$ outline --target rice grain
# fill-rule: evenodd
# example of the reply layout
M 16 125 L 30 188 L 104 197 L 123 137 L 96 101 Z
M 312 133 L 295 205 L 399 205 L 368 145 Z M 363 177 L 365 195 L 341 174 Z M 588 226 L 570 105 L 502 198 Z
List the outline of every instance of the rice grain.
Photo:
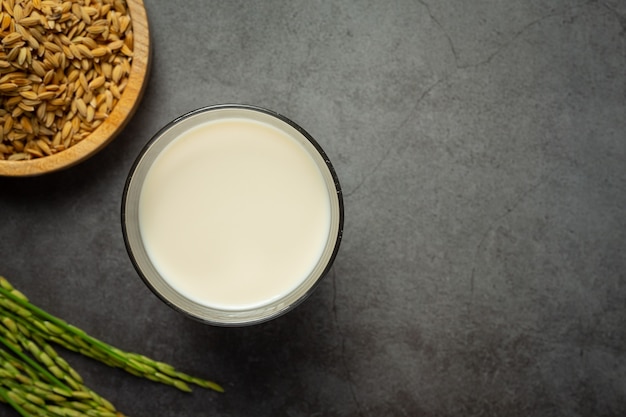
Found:
M 0 160 L 25 160 L 53 155 L 75 145 L 96 129 L 106 119 L 117 103 L 127 83 L 132 63 L 133 49 L 132 21 L 125 0 L 0 0 L 0 31 L 4 32 L 0 45 Z

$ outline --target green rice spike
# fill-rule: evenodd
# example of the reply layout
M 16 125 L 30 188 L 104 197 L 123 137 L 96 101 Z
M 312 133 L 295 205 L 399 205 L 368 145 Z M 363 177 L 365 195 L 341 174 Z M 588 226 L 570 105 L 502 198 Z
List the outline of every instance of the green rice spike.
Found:
M 14 320 L 9 317 L 5 316 L 3 317 L 2 318 L 2 322 L 5 327 L 11 332 L 14 333 L 18 333 L 18 330 L 17 325 Z
M 0 343 L 7 347 L 14 354 L 21 360 L 38 372 L 42 375 L 52 383 L 62 388 L 67 389 L 67 385 L 64 384 L 57 378 L 36 362 L 16 348 L 12 344 L 2 337 L 0 337 Z
M 71 391 L 65 390 L 53 385 L 51 385 L 42 381 L 33 381 L 32 385 L 37 389 L 48 392 L 66 399 L 72 395 Z
M 32 332 L 41 338 L 92 358 L 110 366 L 120 368 L 132 374 L 158 382 L 174 386 L 185 391 L 190 391 L 188 384 L 192 384 L 224 393 L 224 388 L 214 382 L 191 376 L 178 371 L 168 364 L 156 361 L 142 355 L 122 351 L 89 335 L 84 331 L 50 314 L 29 302 L 27 298 L 13 287 L 6 279 L 0 277 L 0 307 L 4 306 L 11 312 L 18 325 L 23 325 L 26 331 Z M 65 364 L 60 362 L 50 371 L 60 376 L 62 371 L 66 376 L 72 372 Z M 44 344 L 39 343 L 48 356 L 54 360 L 53 355 L 46 351 Z M 43 361 L 47 362 L 47 358 L 37 353 L 35 356 Z M 66 380 L 67 384 L 76 389 L 76 385 Z
M 0 276 L 0 287 L 8 291 L 10 291 L 14 289 L 13 287 L 7 279 L 2 276 Z
M 31 417 L 31 414 L 28 412 L 23 408 L 16 402 L 11 397 L 6 389 L 0 387 L 0 396 L 4 402 L 8 403 L 11 407 L 12 407 L 23 417 Z
M 27 402 L 22 405 L 22 406 L 26 411 L 30 413 L 31 416 L 38 417 L 49 417 L 51 416 L 56 417 L 56 415 L 52 414 L 51 414 L 45 409 L 32 403 Z
M 11 342 L 16 345 L 18 345 L 18 341 L 16 336 L 17 332 L 14 332 L 6 326 L 3 319 L 3 326 L 0 326 L 0 335 L 2 336 Z
M 62 320 L 50 314 L 29 302 L 27 299 L 14 295 L 12 291 L 9 291 L 0 286 L 0 295 L 4 296 L 20 306 L 22 308 L 55 325 L 64 330 L 64 334 L 67 333 L 75 335 L 86 342 L 98 347 L 108 352 L 112 356 L 123 362 L 126 361 L 124 357 L 119 355 L 106 344 L 90 336 L 81 329 L 69 324 Z
M 21 362 L 8 352 L 4 349 L 0 348 L 0 365 L 4 371 L 8 372 L 13 379 L 29 378 L 37 379 L 39 378 L 38 374 L 27 367 Z M 22 373 L 25 373 L 29 376 L 26 376 Z
M 7 310 L 12 312 L 17 315 L 23 317 L 28 317 L 33 314 L 26 308 L 22 307 L 17 303 L 13 301 L 18 299 L 9 292 L 0 288 L 0 294 L 8 296 L 0 297 L 0 306 Z

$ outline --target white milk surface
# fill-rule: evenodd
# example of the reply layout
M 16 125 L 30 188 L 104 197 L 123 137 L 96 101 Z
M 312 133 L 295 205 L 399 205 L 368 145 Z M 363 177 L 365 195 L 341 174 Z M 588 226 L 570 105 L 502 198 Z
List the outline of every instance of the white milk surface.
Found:
M 141 235 L 149 257 L 164 279 L 176 290 L 191 300 L 210 307 L 236 311 L 265 305 L 290 292 L 306 278 L 319 260 L 329 235 L 330 223 L 330 197 L 320 170 L 302 145 L 286 133 L 268 124 L 242 118 L 228 118 L 202 124 L 182 134 L 163 150 L 149 170 L 142 189 L 139 202 L 139 223 Z

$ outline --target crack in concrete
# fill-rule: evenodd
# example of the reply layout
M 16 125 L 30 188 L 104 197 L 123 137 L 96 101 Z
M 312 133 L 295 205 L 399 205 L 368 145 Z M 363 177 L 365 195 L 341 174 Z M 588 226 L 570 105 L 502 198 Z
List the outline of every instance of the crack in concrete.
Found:
M 615 16 L 622 28 L 622 32 L 621 33 L 622 35 L 626 34 L 626 16 L 621 14 L 616 10 L 606 3 L 601 3 L 602 6 L 608 10 Z
M 504 208 L 504 212 L 491 221 L 478 243 L 475 249 L 472 261 L 472 267 L 469 278 L 470 284 L 470 302 L 468 314 L 471 316 L 471 305 L 473 301 L 475 290 L 475 279 L 477 259 L 480 251 L 481 251 L 486 240 L 489 235 L 500 222 L 510 215 L 532 194 L 551 177 L 551 173 L 544 176 L 526 190 L 519 193 L 508 206 Z
M 430 5 L 423 0 L 417 0 L 426 10 L 430 18 L 439 28 L 442 32 L 446 38 L 450 49 L 453 55 L 456 67 L 458 68 L 459 57 L 456 48 L 452 39 L 446 30 L 440 22 L 434 15 L 430 7 Z
M 424 90 L 417 99 L 414 105 L 403 120 L 399 123 L 395 132 L 399 132 L 414 116 L 418 107 L 430 92 L 441 83 L 447 79 L 447 77 L 437 80 Z M 370 178 L 379 170 L 382 164 L 386 161 L 389 156 L 393 146 L 386 147 L 387 148 L 382 156 L 369 173 L 365 174 L 357 185 L 351 190 L 343 194 L 344 198 L 352 197 L 366 182 Z
M 351 398 L 356 407 L 358 416 L 364 417 L 362 407 L 357 395 L 355 383 L 347 361 L 346 348 L 345 344 L 346 338 L 344 332 L 343 332 L 339 323 L 337 309 L 337 298 L 336 275 L 333 269 L 332 273 L 332 286 L 333 290 L 332 305 L 333 319 L 336 330 L 341 340 L 340 357 L 341 362 L 347 377 Z
M 417 0 L 425 9 L 429 17 L 441 31 L 446 39 L 454 58 L 456 70 L 473 69 L 490 64 L 494 59 L 502 53 L 525 33 L 542 22 L 546 20 L 557 16 L 561 16 L 574 9 L 586 6 L 597 2 L 597 0 L 590 0 L 582 4 L 572 6 L 546 14 L 528 23 L 514 33 L 510 39 L 501 45 L 484 59 L 475 63 L 461 64 L 459 53 L 451 37 L 443 25 L 434 14 L 428 3 L 424 0 Z M 398 126 L 396 131 L 400 131 L 413 117 L 416 109 L 432 91 L 436 87 L 443 82 L 449 80 L 456 72 L 456 71 L 438 79 L 424 90 L 417 99 L 414 106 L 403 121 Z M 382 156 L 374 166 L 370 172 L 364 175 L 359 183 L 351 190 L 343 194 L 345 198 L 353 196 L 380 168 L 382 164 L 386 161 L 390 154 L 392 146 L 389 146 Z M 604 6 L 610 9 L 607 5 Z
M 417 0 L 425 8 L 428 15 L 435 24 L 442 32 L 445 37 L 455 61 L 455 67 L 458 69 L 474 69 L 489 64 L 498 56 L 502 53 L 518 39 L 529 30 L 545 20 L 562 15 L 576 8 L 587 6 L 596 3 L 598 0 L 589 0 L 584 3 L 567 7 L 567 8 L 551 12 L 536 19 L 528 23 L 518 30 L 505 42 L 498 47 L 484 59 L 474 63 L 461 63 L 460 55 L 451 36 L 443 25 L 432 11 L 429 4 L 424 0 Z M 623 16 L 618 13 L 605 4 L 604 6 L 615 13 L 623 27 L 626 27 L 626 22 Z
M 539 18 L 528 23 L 520 29 L 514 33 L 510 39 L 500 46 L 483 60 L 476 63 L 470 64 L 460 65 L 458 69 L 471 69 L 476 68 L 490 64 L 493 60 L 495 58 L 505 51 L 511 45 L 524 34 L 529 30 L 540 23 L 546 20 L 555 16 L 561 15 L 567 11 L 567 10 L 557 13 L 553 12 Z
M 365 183 L 368 179 L 376 173 L 382 164 L 388 157 L 391 151 L 392 147 L 388 147 L 383 155 L 375 165 L 371 171 L 363 176 L 360 182 L 350 191 L 343 194 L 344 198 L 347 198 L 353 196 Z
M 441 31 L 446 39 L 454 58 L 456 70 L 473 69 L 490 64 L 495 58 L 501 54 L 517 40 L 527 32 L 545 20 L 563 15 L 574 9 L 583 7 L 598 3 L 598 0 L 589 0 L 584 3 L 553 11 L 534 20 L 526 24 L 512 35 L 508 41 L 501 45 L 484 59 L 478 62 L 474 63 L 461 64 L 459 53 L 452 38 L 438 18 L 434 14 L 429 4 L 424 0 L 417 0 L 425 9 L 430 18 Z M 414 116 L 417 108 L 438 85 L 454 76 L 456 71 L 438 79 L 424 90 L 417 99 L 412 109 L 408 112 L 407 116 L 398 126 L 396 131 L 400 131 Z M 369 173 L 365 174 L 357 185 L 351 190 L 344 193 L 344 197 L 348 198 L 354 195 L 380 168 L 382 164 L 386 161 L 390 154 L 392 146 L 389 146 L 382 156 L 374 166 Z M 626 32 L 626 16 L 622 15 L 606 3 L 601 5 L 615 15 Z

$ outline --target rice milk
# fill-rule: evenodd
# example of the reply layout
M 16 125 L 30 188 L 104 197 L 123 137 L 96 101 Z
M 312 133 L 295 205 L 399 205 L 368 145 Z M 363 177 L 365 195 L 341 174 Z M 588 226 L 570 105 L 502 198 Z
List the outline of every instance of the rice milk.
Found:
M 318 167 L 301 143 L 277 127 L 258 121 L 235 116 L 206 122 L 184 132 L 165 148 L 152 164 L 142 186 L 139 201 L 139 228 L 144 246 L 152 263 L 167 283 L 187 298 L 208 307 L 235 311 L 264 306 L 293 290 L 308 276 L 320 258 L 330 234 L 330 200 L 328 188 Z

